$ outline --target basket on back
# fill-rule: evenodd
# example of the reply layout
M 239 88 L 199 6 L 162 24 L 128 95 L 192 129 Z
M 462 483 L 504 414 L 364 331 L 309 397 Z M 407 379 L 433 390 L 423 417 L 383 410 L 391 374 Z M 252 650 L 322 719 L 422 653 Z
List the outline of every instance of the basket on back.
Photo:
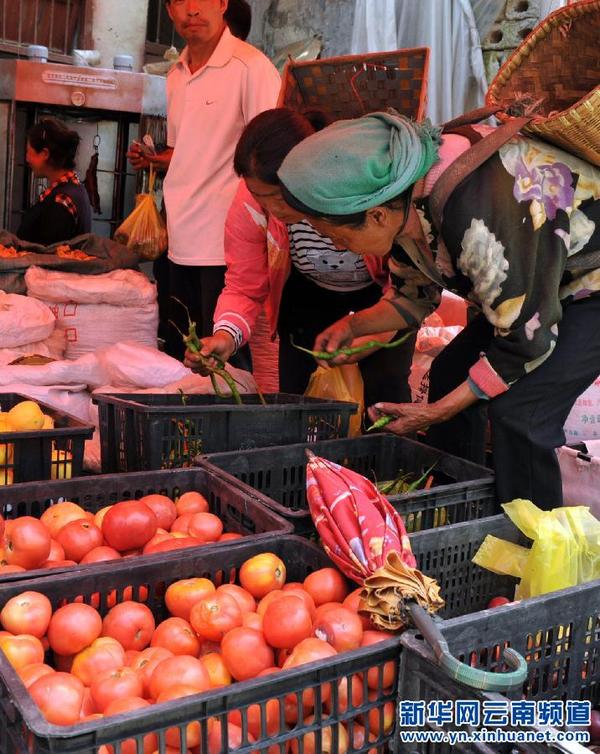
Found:
M 508 108 L 520 100 L 535 104 L 535 118 L 523 130 L 530 134 L 546 140 L 596 165 L 600 165 L 600 0 L 582 0 L 556 11 L 541 22 L 506 61 L 491 84 L 487 96 L 487 105 Z M 510 116 L 501 112 L 496 115 L 502 122 Z
M 283 74 L 283 83 L 278 105 L 300 111 L 316 109 L 324 111 L 334 120 L 355 118 L 370 112 L 381 111 L 391 107 L 403 114 L 419 121 L 424 114 L 429 58 L 429 48 L 416 48 L 385 52 L 338 57 L 306 62 L 288 61 Z

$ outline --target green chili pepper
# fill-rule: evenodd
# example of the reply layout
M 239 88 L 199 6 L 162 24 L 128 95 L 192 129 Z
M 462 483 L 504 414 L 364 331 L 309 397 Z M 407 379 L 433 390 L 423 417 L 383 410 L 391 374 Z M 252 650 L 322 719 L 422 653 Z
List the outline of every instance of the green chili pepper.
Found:
M 434 468 L 438 462 L 434 462 L 420 477 L 413 482 L 408 485 L 406 492 L 409 493 L 418 490 L 421 485 L 427 480 L 431 472 Z
M 374 348 L 379 348 L 390 349 L 398 346 L 408 339 L 412 335 L 412 331 L 408 331 L 405 335 L 394 341 L 386 343 L 374 340 L 368 342 L 360 346 L 348 347 L 343 347 L 332 352 L 320 351 L 315 351 L 296 345 L 292 335 L 290 338 L 293 347 L 312 356 L 318 360 L 329 361 L 334 359 L 339 356 L 350 356 L 358 354 Z
M 389 415 L 383 415 L 378 419 L 369 427 L 365 430 L 368 432 L 383 428 L 396 419 L 397 417 Z

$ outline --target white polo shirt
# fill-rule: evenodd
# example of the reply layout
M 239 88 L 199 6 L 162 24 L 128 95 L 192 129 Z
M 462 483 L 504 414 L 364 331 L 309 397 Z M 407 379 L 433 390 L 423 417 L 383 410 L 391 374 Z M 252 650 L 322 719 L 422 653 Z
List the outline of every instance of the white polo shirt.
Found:
M 276 68 L 258 49 L 236 38 L 226 27 L 219 43 L 206 65 L 193 74 L 188 69 L 187 47 L 167 77 L 168 144 L 174 151 L 164 184 L 164 195 L 167 213 L 169 240 L 168 258 L 176 264 L 195 266 L 224 265 L 224 231 L 225 219 L 239 182 L 233 167 L 233 155 L 242 130 L 257 114 L 276 106 L 281 82 Z

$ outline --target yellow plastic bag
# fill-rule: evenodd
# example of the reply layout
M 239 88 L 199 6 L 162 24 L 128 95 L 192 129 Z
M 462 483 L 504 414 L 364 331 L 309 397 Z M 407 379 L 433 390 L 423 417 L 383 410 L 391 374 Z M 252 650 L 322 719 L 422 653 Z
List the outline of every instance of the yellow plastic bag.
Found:
M 305 395 L 311 397 L 352 402 L 359 404 L 359 408 L 356 414 L 350 418 L 348 437 L 354 437 L 361 434 L 362 415 L 364 411 L 364 387 L 361 373 L 357 363 L 329 368 L 319 366 L 312 374 Z
M 132 249 L 148 260 L 153 260 L 159 257 L 168 247 L 168 240 L 166 227 L 156 205 L 154 188 L 155 182 L 155 169 L 150 167 L 149 190 L 147 194 L 139 194 L 136 198 L 136 207 L 115 232 L 114 239 Z
M 600 578 L 600 521 L 593 516 L 587 507 L 565 507 L 543 512 L 530 501 L 518 499 L 502 506 L 505 512 L 513 522 L 533 543 L 530 549 L 492 537 L 486 537 L 472 561 L 480 566 L 499 574 L 514 576 L 521 579 L 516 591 L 516 599 L 523 599 L 574 586 Z

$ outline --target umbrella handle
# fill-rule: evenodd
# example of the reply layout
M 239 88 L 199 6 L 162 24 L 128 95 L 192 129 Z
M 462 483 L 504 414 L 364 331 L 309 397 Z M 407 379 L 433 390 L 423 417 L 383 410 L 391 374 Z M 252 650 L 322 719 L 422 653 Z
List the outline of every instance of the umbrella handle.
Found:
M 452 678 L 468 686 L 482 690 L 493 691 L 502 691 L 522 685 L 527 678 L 528 668 L 526 661 L 519 653 L 512 649 L 505 649 L 503 653 L 503 659 L 511 671 L 503 673 L 493 673 L 469 666 L 461 662 L 451 655 L 447 642 L 429 613 L 415 603 L 407 604 L 407 610 L 415 625 L 423 635 L 432 649 L 441 668 Z

